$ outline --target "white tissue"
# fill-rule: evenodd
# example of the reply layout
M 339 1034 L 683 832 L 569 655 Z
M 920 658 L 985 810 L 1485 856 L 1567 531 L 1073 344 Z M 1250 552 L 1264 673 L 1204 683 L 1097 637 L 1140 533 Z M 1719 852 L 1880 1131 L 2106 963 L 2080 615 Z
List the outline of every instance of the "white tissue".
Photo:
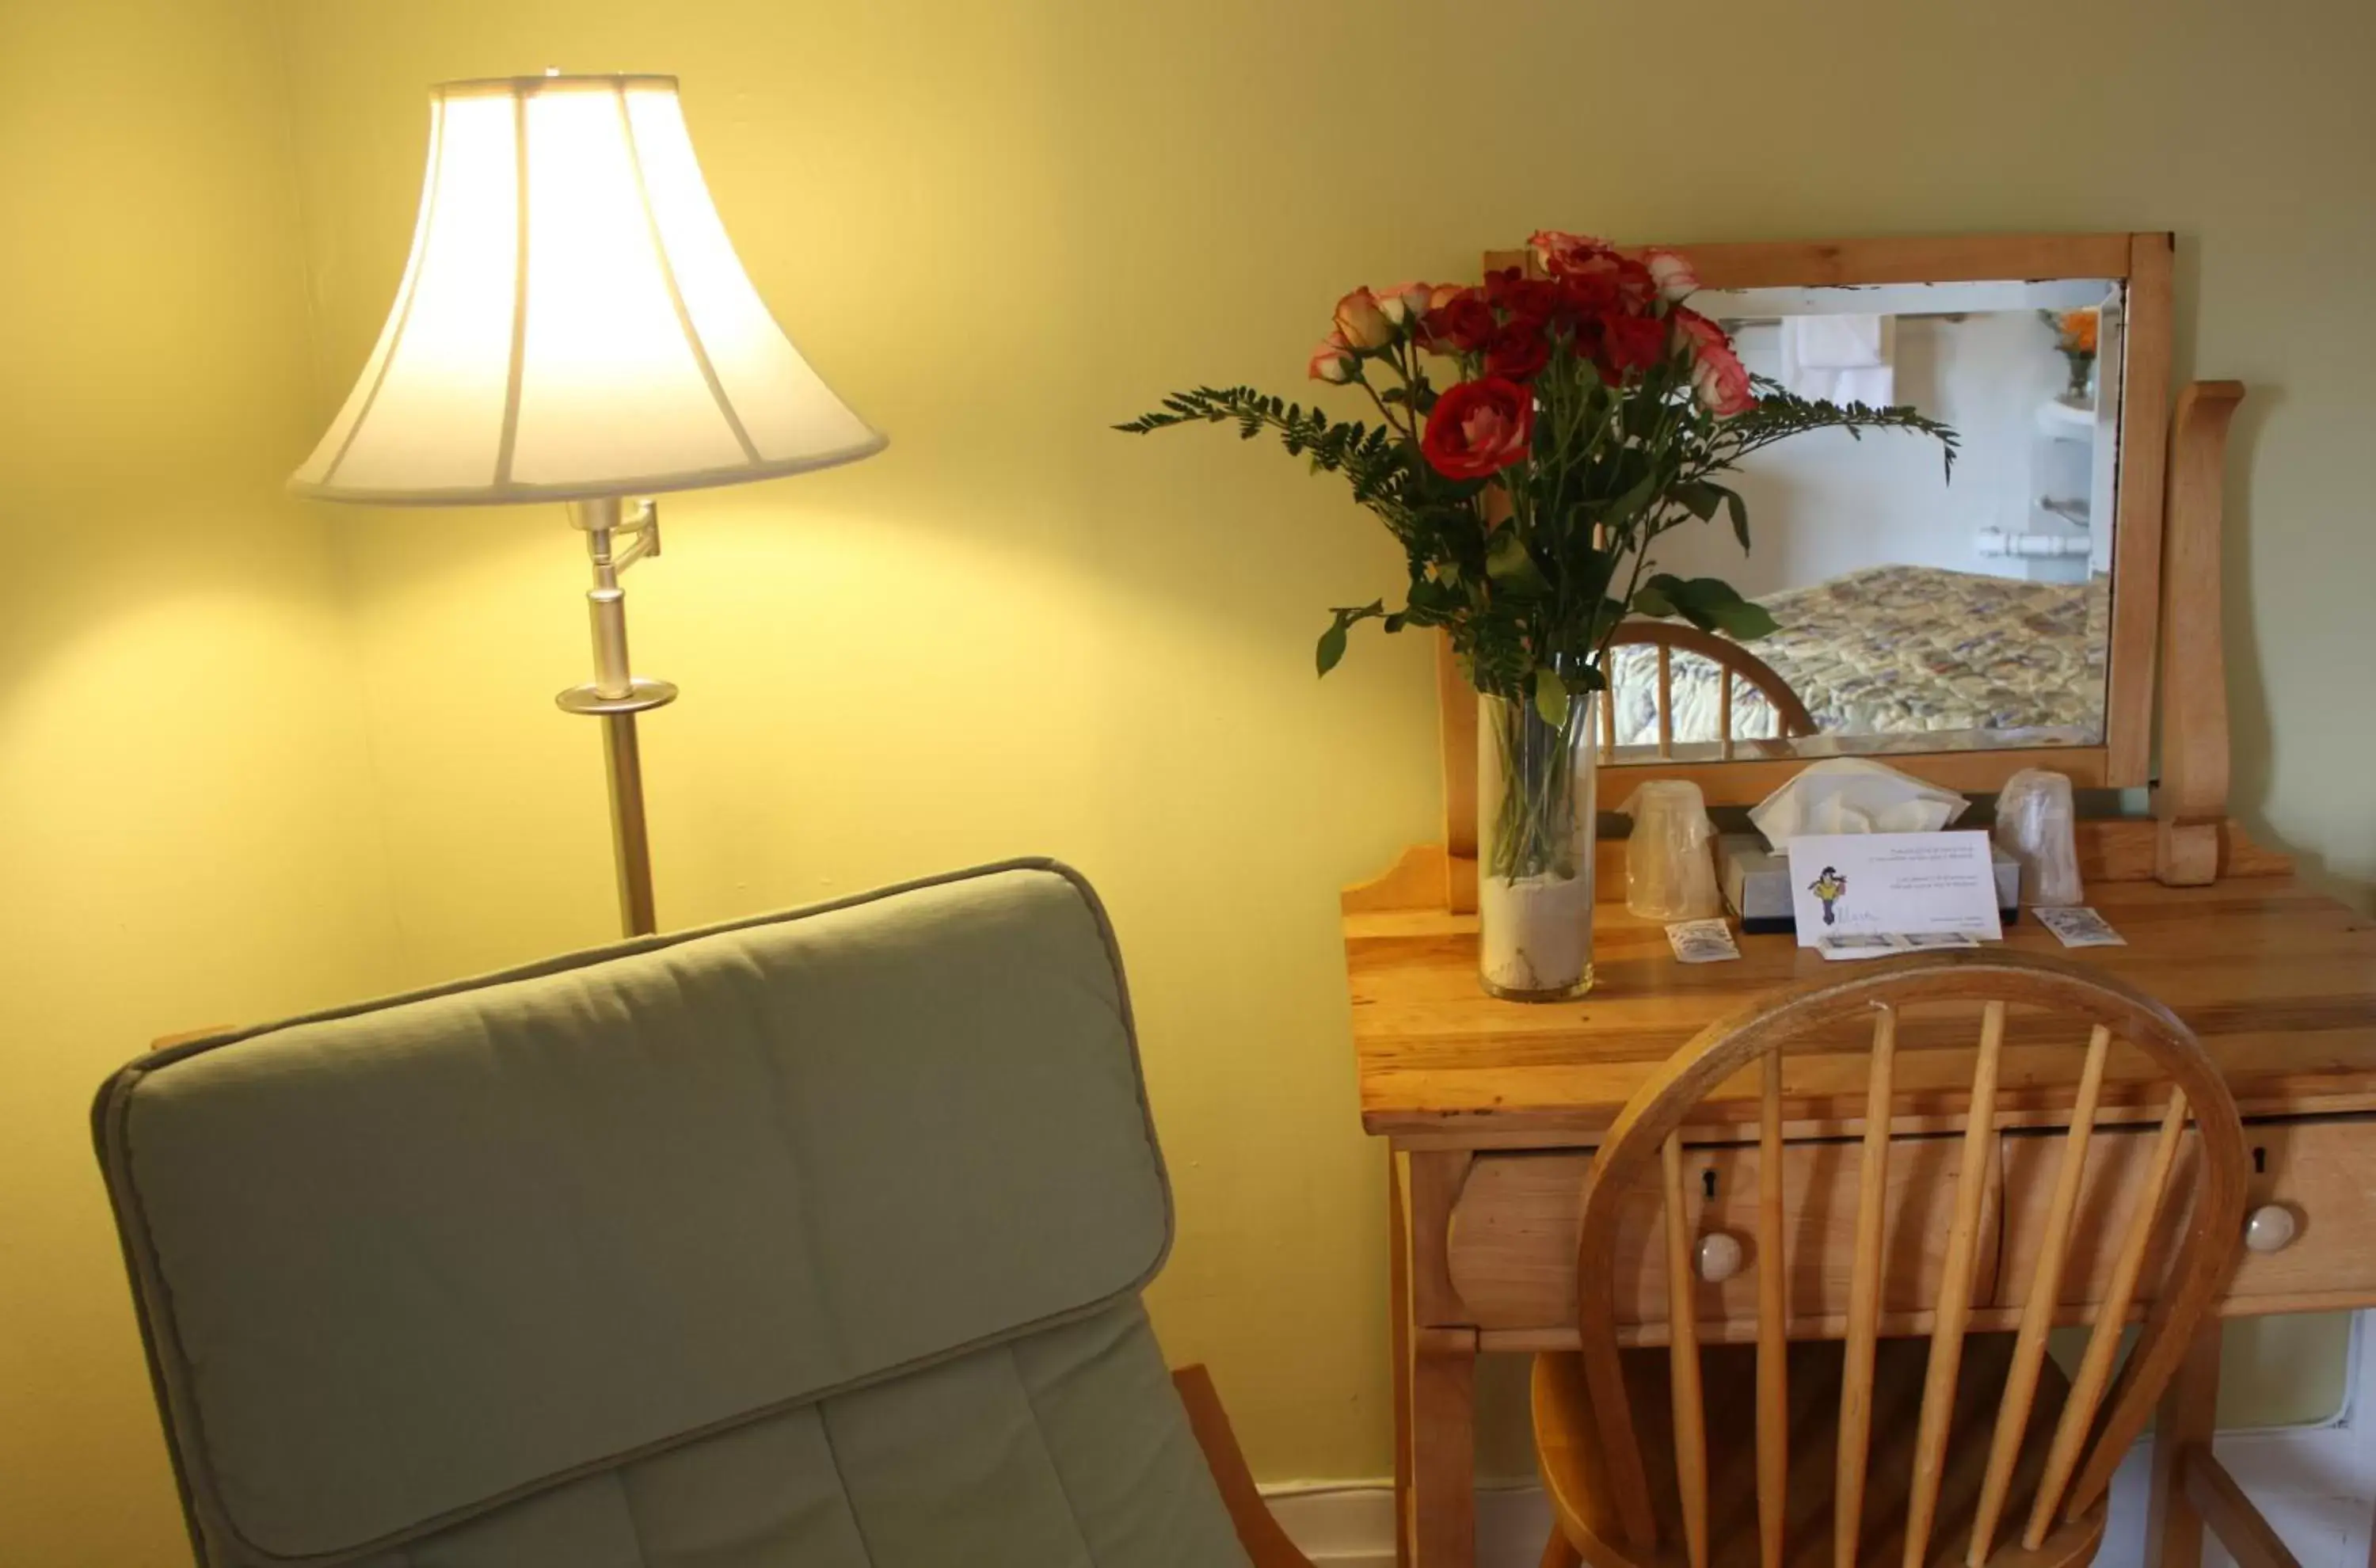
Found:
M 1954 822 L 1969 803 L 1960 794 L 1913 778 L 1877 762 L 1858 758 L 1838 758 L 1811 764 L 1751 811 L 1751 820 L 1774 851 L 1780 852 L 1791 838 L 1807 835 L 1889 833 L 1937 831 Z

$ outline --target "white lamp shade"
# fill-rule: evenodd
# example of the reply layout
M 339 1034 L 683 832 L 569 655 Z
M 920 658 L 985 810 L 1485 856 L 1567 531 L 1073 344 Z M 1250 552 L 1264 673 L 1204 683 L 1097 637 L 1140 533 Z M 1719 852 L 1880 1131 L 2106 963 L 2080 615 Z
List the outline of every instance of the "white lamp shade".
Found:
M 434 91 L 426 183 L 410 261 L 377 345 L 338 417 L 290 483 L 299 493 L 337 500 L 402 504 L 494 503 L 636 494 L 766 478 L 857 459 L 885 443 L 830 390 L 773 320 L 735 255 L 697 167 L 672 77 L 550 77 L 444 84 Z

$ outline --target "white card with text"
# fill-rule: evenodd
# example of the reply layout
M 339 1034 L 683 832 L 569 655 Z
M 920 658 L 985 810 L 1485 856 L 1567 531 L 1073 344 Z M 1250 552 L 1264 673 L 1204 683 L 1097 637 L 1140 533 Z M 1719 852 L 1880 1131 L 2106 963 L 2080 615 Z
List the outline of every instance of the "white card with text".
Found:
M 2002 937 L 1990 836 L 1981 830 L 1799 837 L 1788 842 L 1799 946 L 1817 946 L 1825 936 L 1956 933 L 1991 941 Z

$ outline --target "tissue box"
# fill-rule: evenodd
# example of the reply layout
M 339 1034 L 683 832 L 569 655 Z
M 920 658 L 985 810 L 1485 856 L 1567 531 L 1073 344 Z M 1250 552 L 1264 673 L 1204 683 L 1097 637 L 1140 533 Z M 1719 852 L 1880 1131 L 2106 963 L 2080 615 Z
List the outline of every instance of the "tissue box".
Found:
M 1788 856 L 1769 849 L 1760 834 L 1724 834 L 1717 843 L 1717 877 L 1726 902 L 1747 933 L 1796 933 L 1796 928 Z M 2019 901 L 2019 863 L 2004 849 L 1991 845 L 1991 856 L 2002 921 L 2009 926 L 2016 920 Z

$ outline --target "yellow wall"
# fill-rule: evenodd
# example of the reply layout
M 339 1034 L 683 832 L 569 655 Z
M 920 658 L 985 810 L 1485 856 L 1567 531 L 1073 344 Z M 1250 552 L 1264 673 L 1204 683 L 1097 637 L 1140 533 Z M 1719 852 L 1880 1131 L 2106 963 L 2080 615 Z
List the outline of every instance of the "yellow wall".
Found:
M 314 422 L 281 74 L 264 10 L 231 0 L 94 0 L 41 7 L 0 0 L 0 1563 L 116 1568 L 184 1560 L 179 1519 L 85 1117 L 101 1078 L 158 1034 L 324 1003 L 386 986 L 395 972 L 378 820 L 354 689 L 358 670 L 322 522 L 279 491 Z
M 1170 1349 L 1212 1360 L 1265 1477 L 1377 1475 L 1387 1467 L 1378 1154 L 1355 1130 L 1333 892 L 1434 830 L 1424 650 L 1368 638 L 1325 684 L 1308 674 L 1321 610 L 1392 588 L 1395 553 L 1339 494 L 1214 432 L 1138 442 L 1102 430 L 1174 384 L 1245 378 L 1293 392 L 1305 350 L 1349 281 L 1471 270 L 1477 251 L 1549 221 L 1638 239 L 2156 226 L 2181 232 L 2181 364 L 2253 382 L 2237 451 L 2230 621 L 2241 806 L 2366 902 L 2376 858 L 2358 671 L 2376 650 L 2357 598 L 2376 566 L 2358 465 L 2376 319 L 2358 267 L 2376 240 L 2364 65 L 2376 27 L 2359 0 L 2248 7 L 2087 0 L 1958 6 L 1718 0 L 1689 11 L 1559 0 L 1499 5 L 1017 0 L 1000 5 L 646 0 L 282 0 L 272 39 L 238 8 L 172 12 L 225 66 L 205 111 L 143 109 L 209 171 L 160 196 L 185 210 L 208 188 L 262 211 L 186 218 L 206 246 L 256 249 L 255 302 L 200 384 L 158 376 L 135 388 L 184 432 L 240 410 L 246 527 L 281 541 L 279 576 L 196 562 L 230 595 L 283 582 L 286 617 L 319 630 L 317 537 L 266 498 L 351 379 L 395 287 L 418 192 L 428 82 L 541 68 L 675 70 L 718 200 L 759 286 L 825 374 L 895 445 L 854 469 L 670 502 L 668 553 L 630 580 L 638 666 L 688 691 L 646 729 L 664 921 L 691 923 L 1018 850 L 1065 855 L 1110 896 L 1131 964 L 1183 1230 L 1155 1305 Z M 284 860 L 308 820 L 356 914 L 294 932 L 268 878 L 226 921 L 203 921 L 196 886 L 163 888 L 136 917 L 190 928 L 137 980 L 183 966 L 244 1012 L 232 955 L 291 994 L 444 976 L 605 937 L 611 905 L 595 734 L 549 704 L 584 672 L 581 557 L 557 509 L 362 515 L 319 511 L 350 590 L 398 961 L 385 978 L 362 960 L 377 868 L 322 814 L 261 823 L 233 790 L 318 792 L 353 767 L 333 656 L 279 660 L 314 700 L 254 699 L 217 720 L 269 757 L 274 736 L 338 736 L 309 773 L 227 766 L 208 799 Z M 71 1103 L 113 1043 L 42 1073 L 42 1224 L 91 1254 L 27 1320 L 75 1340 L 41 1375 L 89 1386 L 88 1408 L 33 1403 L 37 1417 L 82 1423 L 53 1528 L 96 1515 L 149 1544 L 83 1561 L 169 1562 L 171 1525 Z M 2243 1343 L 2247 1420 L 2315 1415 L 2334 1403 L 2341 1342 L 2334 1325 L 2270 1329 Z M 301 374 L 271 282 L 294 267 L 290 209 L 242 182 L 275 90 L 288 116 L 316 352 Z M 189 278 L 184 245 L 139 247 L 129 201 L 71 273 L 94 300 Z M 42 788 L 117 825 L 135 787 L 94 762 L 109 795 L 47 766 Z M 5 666 L 50 709 L 140 713 L 121 693 L 103 710 L 23 657 Z M 1489 1467 L 1523 1472 L 1503 1378 Z M 34 155 L 96 164 L 94 109 L 70 105 L 76 147 Z M 124 862 L 217 852 L 208 832 L 188 828 Z M 149 468 L 181 477 L 230 462 L 220 438 Z M 113 621 L 57 612 L 77 647 Z M 88 192 L 57 188 L 42 210 L 78 213 Z M 160 352 L 127 318 L 119 351 Z
M 1609 6 L 1297 5 L 646 5 L 435 0 L 401 8 L 290 6 L 291 79 L 327 386 L 343 387 L 382 319 L 411 222 L 427 81 L 548 66 L 675 70 L 719 202 L 754 277 L 814 362 L 895 443 L 860 468 L 670 503 L 669 553 L 632 581 L 639 667 L 683 682 L 689 696 L 647 726 L 664 918 L 702 921 L 1016 849 L 1075 860 L 1111 896 L 1131 960 L 1186 1231 L 1156 1304 L 1174 1352 L 1212 1359 L 1265 1476 L 1376 1474 L 1386 1467 L 1376 1153 L 1355 1133 L 1331 892 L 1433 830 L 1421 650 L 1368 639 L 1325 685 L 1307 673 L 1321 608 L 1391 589 L 1396 562 L 1372 525 L 1280 458 L 1203 432 L 1141 443 L 1102 430 L 1177 383 L 1249 378 L 1293 392 L 1304 350 L 1349 281 L 1470 271 L 1478 250 L 1551 221 L 1633 238 L 2168 226 L 2181 231 L 2183 362 L 2256 383 L 2239 445 L 2236 637 L 2243 806 L 2357 885 L 2376 877 L 2376 827 L 2347 769 L 2371 748 L 2330 718 L 2364 708 L 2349 647 L 2370 648 L 2346 585 L 2376 569 L 2353 458 L 2376 312 L 2354 270 L 2370 238 L 2365 7 L 2327 5 L 2316 47 L 2263 16 L 2162 5 L 1713 6 L 1697 38 L 1670 33 L 1672 11 Z M 600 937 L 609 913 L 594 736 L 544 707 L 548 691 L 581 678 L 580 564 L 558 512 L 360 518 L 340 529 L 352 558 L 411 959 L 424 977 Z M 2238 1417 L 2295 1420 L 2333 1408 L 2342 1356 L 2339 1320 L 2239 1340 Z M 1488 1465 L 1528 1468 L 1503 1417 Z

